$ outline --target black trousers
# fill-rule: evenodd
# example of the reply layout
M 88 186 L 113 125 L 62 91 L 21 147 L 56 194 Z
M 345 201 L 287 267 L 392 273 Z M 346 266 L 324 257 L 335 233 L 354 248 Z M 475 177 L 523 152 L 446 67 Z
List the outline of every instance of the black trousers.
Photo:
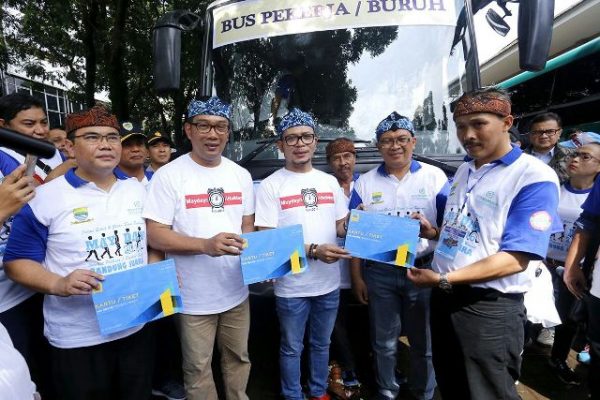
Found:
M 556 297 L 555 304 L 562 323 L 555 327 L 555 334 L 554 341 L 551 352 L 551 358 L 557 360 L 566 361 L 574 338 L 577 332 L 577 324 L 573 322 L 569 319 L 569 313 L 576 299 L 566 286 L 561 276 L 557 275 L 555 268 L 549 268 L 553 278 L 554 293 Z
M 431 328 L 433 361 L 437 383 L 443 398 L 449 400 L 459 399 L 464 400 L 493 400 L 498 399 L 515 400 L 519 399 L 514 382 L 519 379 L 524 336 L 524 325 L 526 317 L 522 294 L 514 294 L 506 295 L 494 290 L 457 286 L 451 294 L 438 289 L 432 290 L 431 307 Z
M 350 289 L 340 289 L 340 302 L 336 319 L 331 339 L 330 356 L 330 360 L 337 360 L 341 365 L 344 370 L 353 370 L 356 368 L 354 356 L 348 333 L 348 321 L 349 305 L 352 300 L 352 294 Z
M 600 298 L 590 295 L 585 297 L 588 313 L 588 338 L 590 349 L 591 362 L 589 367 L 588 376 L 588 383 L 592 400 L 600 400 L 600 316 Z
M 58 398 L 62 400 L 105 400 L 109 399 L 120 400 L 148 400 L 151 395 L 151 385 L 153 369 L 153 357 L 154 336 L 151 328 L 147 326 L 130 336 L 110 342 L 94 346 L 70 349 L 52 348 L 53 377 L 56 387 Z

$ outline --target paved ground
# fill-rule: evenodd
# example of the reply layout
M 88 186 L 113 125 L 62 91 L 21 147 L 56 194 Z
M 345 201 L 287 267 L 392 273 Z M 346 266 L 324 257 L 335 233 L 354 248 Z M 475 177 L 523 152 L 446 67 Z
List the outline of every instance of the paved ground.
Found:
M 251 296 L 252 323 L 250 339 L 250 357 L 253 363 L 248 389 L 248 393 L 251 400 L 279 400 L 279 374 L 277 357 L 279 336 L 277 318 L 275 312 L 273 299 Z M 544 399 L 561 400 L 582 400 L 587 398 L 587 389 L 585 385 L 577 387 L 569 387 L 563 384 L 554 376 L 547 366 L 546 361 L 550 349 L 535 345 L 526 350 L 524 354 L 523 372 L 518 388 L 519 393 L 524 400 L 540 400 Z M 364 322 L 366 318 L 366 309 L 361 306 L 352 307 L 351 317 L 353 321 L 351 336 L 358 359 L 358 372 L 365 385 L 366 392 L 373 387 L 369 349 L 367 338 L 368 332 Z M 404 340 L 399 353 L 400 363 L 404 370 L 408 370 L 406 342 Z M 576 371 L 584 381 L 587 375 L 586 366 L 578 365 Z M 397 399 L 404 400 L 413 398 L 404 390 Z M 572 366 L 576 366 L 575 353 L 572 351 L 569 362 Z M 220 379 L 217 372 L 216 379 Z M 442 399 L 437 395 L 435 399 Z

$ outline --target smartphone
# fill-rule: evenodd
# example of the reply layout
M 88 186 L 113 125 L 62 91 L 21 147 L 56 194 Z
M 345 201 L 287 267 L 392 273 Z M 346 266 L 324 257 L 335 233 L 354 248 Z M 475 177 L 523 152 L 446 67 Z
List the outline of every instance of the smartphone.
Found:
M 25 176 L 33 176 L 38 158 L 37 156 L 29 154 L 27 154 L 24 163 L 26 166 Z

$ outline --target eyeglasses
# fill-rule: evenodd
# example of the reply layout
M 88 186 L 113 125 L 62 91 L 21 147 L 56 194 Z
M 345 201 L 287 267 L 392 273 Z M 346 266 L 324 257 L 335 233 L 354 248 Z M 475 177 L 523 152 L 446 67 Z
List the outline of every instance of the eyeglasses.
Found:
M 86 143 L 91 144 L 99 144 L 105 139 L 107 143 L 113 145 L 121 142 L 120 134 L 113 133 L 105 135 L 93 132 L 88 132 L 84 134 L 74 136 L 74 138 L 82 138 Z
M 538 130 L 530 131 L 529 134 L 533 136 L 540 136 L 545 135 L 549 137 L 551 137 L 557 134 L 561 129 L 562 128 L 557 128 L 559 129 L 554 129 Z
M 303 144 L 308 145 L 313 143 L 315 139 L 315 134 L 305 133 L 301 135 L 294 135 L 284 136 L 283 139 L 286 144 L 290 146 L 296 146 L 300 140 Z
M 379 140 L 379 145 L 383 148 L 390 148 L 397 144 L 403 146 L 407 144 L 411 141 L 412 137 L 404 136 L 400 136 L 402 137 L 388 138 L 384 138 Z
M 600 159 L 597 158 L 587 153 L 579 152 L 573 152 L 566 155 L 566 158 L 571 160 L 576 158 L 579 157 L 582 161 L 587 162 L 593 160 L 600 161 Z
M 215 132 L 220 135 L 224 135 L 229 133 L 229 124 L 226 122 L 219 122 L 215 124 L 208 123 L 207 121 L 200 121 L 196 122 L 190 122 L 196 129 L 198 133 L 203 134 L 209 134 L 210 130 L 214 128 Z

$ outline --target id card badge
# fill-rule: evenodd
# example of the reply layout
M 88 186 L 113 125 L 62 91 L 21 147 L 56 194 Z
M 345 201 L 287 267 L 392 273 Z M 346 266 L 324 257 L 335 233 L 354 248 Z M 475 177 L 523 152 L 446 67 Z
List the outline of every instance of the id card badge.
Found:
M 438 244 L 435 253 L 450 260 L 454 260 L 460 247 L 463 243 L 467 235 L 467 231 L 463 226 L 459 226 L 448 224 L 446 224 L 443 229 L 438 240 Z

